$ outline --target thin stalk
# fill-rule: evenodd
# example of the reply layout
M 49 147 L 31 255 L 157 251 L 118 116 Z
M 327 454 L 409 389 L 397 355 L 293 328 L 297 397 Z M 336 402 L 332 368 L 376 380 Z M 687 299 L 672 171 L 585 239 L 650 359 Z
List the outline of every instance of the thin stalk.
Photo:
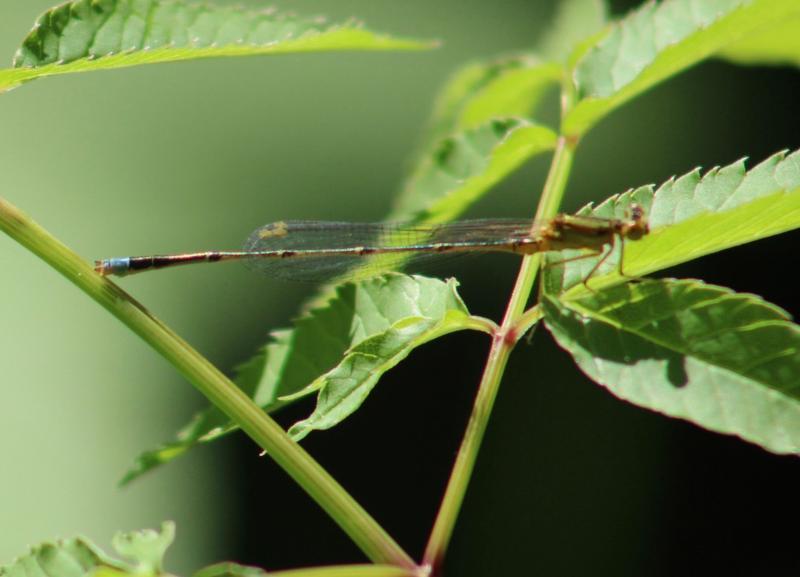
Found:
M 268 573 L 270 577 L 419 577 L 419 573 L 415 571 L 394 566 L 384 565 L 338 565 L 340 566 L 313 567 L 298 569 L 293 569 Z
M 517 340 L 523 336 L 537 324 L 543 318 L 543 312 L 541 306 L 537 304 L 537 305 L 526 310 L 519 318 L 515 328 L 517 335 Z
M 281 428 L 232 382 L 207 360 L 118 286 L 95 273 L 90 265 L 11 204 L 0 197 L 0 229 L 49 264 L 84 292 L 104 307 L 166 359 L 191 383 L 217 407 L 232 419 L 288 473 L 343 529 L 371 561 L 412 569 L 415 563 L 368 513 L 301 447 L 290 439 Z
M 472 474 L 479 450 L 510 353 L 517 340 L 518 325 L 531 292 L 540 263 L 540 254 L 534 254 L 524 258 L 501 326 L 495 334 L 470 418 L 436 519 L 423 558 L 423 566 L 429 567 L 434 575 L 438 574 L 451 537 Z M 571 167 L 573 155 L 572 147 L 565 137 L 560 137 L 556 148 L 536 215 L 536 219 L 546 219 L 555 215 L 560 204 Z

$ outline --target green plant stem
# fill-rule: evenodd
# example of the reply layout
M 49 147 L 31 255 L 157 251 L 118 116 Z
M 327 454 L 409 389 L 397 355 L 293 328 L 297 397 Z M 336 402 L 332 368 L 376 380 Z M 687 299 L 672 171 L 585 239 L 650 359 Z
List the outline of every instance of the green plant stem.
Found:
M 468 315 L 462 322 L 458 330 L 462 328 L 466 328 L 483 332 L 491 335 L 495 334 L 499 327 L 495 322 L 487 318 L 474 315 Z
M 467 427 L 453 467 L 449 481 L 423 557 L 423 564 L 431 568 L 435 576 L 442 562 L 473 471 L 477 456 L 510 353 L 518 337 L 518 326 L 535 280 L 540 262 L 540 255 L 536 254 L 524 258 L 501 326 L 495 334 Z M 536 219 L 546 219 L 555 215 L 562 199 L 572 162 L 573 150 L 566 138 L 561 137 L 558 142 L 536 215 Z
M 519 318 L 516 324 L 515 329 L 517 333 L 517 339 L 521 338 L 539 322 L 543 316 L 543 312 L 541 306 L 537 304 L 537 305 L 526 310 Z
M 301 447 L 290 439 L 280 427 L 212 364 L 115 284 L 100 276 L 76 254 L 11 204 L 0 197 L 0 229 L 49 264 L 110 312 L 172 364 L 204 395 L 235 422 L 285 470 L 344 530 L 371 561 L 412 569 L 416 566 L 412 560 L 358 503 Z
M 419 577 L 418 571 L 393 566 L 381 565 L 339 565 L 341 566 L 317 567 L 313 567 L 272 572 L 268 574 L 269 577 Z M 267 574 L 263 574 L 263 577 L 267 577 Z

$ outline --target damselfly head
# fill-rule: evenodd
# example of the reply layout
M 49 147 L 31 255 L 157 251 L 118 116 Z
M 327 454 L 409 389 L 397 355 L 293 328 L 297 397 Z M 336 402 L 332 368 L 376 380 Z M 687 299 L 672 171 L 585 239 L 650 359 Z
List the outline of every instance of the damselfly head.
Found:
M 649 232 L 649 224 L 643 206 L 637 203 L 632 203 L 626 210 L 627 219 L 623 227 L 623 235 L 632 240 L 637 240 Z

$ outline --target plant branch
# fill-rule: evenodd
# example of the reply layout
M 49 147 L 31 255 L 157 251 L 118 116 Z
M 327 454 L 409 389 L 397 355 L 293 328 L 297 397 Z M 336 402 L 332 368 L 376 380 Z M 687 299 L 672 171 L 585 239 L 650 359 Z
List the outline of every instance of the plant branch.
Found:
M 540 254 L 535 254 L 524 257 L 501 327 L 495 334 L 470 418 L 436 519 L 424 555 L 423 564 L 431 568 L 435 576 L 442 562 L 473 471 L 477 456 L 510 353 L 518 338 L 519 323 L 532 289 L 540 263 Z M 546 219 L 555 215 L 562 199 L 572 162 L 573 152 L 572 145 L 563 136 L 558 141 L 535 219 Z
M 262 577 L 419 577 L 419 573 L 413 570 L 384 565 L 340 565 L 338 566 L 312 567 L 280 571 L 261 574 Z M 234 575 L 240 573 L 226 572 L 227 575 Z M 195 577 L 201 577 L 202 571 L 194 576 Z
M 536 324 L 543 318 L 543 312 L 541 306 L 537 304 L 524 312 L 519 318 L 515 327 L 515 331 L 518 339 L 524 336 L 528 331 L 533 329 Z
M 343 529 L 370 560 L 407 568 L 415 567 L 413 561 L 368 513 L 301 447 L 290 439 L 276 422 L 267 415 L 231 381 L 206 359 L 115 284 L 95 273 L 85 261 L 11 204 L 0 197 L 0 229 L 46 262 L 110 312 L 166 359 L 191 383 L 217 407 L 230 417 L 290 475 Z

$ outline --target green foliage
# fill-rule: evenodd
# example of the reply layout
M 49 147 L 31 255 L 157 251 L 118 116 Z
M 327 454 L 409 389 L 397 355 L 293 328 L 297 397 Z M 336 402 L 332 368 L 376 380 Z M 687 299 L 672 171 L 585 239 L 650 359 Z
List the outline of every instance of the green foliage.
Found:
M 147 530 L 117 534 L 112 542 L 116 551 L 131 561 L 129 562 L 115 560 L 107 556 L 89 541 L 82 538 L 76 538 L 37 545 L 26 555 L 5 566 L 0 566 L 0 577 L 88 577 L 92 575 L 102 577 L 123 577 L 136 575 L 140 577 L 161 575 L 163 557 L 174 538 L 175 528 L 173 523 L 164 522 L 160 531 Z
M 428 143 L 435 143 L 454 133 L 458 136 L 464 131 L 476 128 L 496 118 L 530 116 L 534 114 L 548 89 L 557 86 L 562 79 L 563 69 L 558 63 L 544 62 L 534 55 L 517 55 L 489 61 L 471 64 L 457 71 L 443 88 L 434 109 L 428 139 Z
M 390 221 L 405 221 L 423 224 L 435 224 L 451 220 L 459 216 L 503 179 L 532 157 L 552 149 L 558 137 L 551 129 L 519 119 L 497 118 L 481 126 L 456 133 L 437 142 L 435 147 L 422 154 L 416 166 L 398 197 L 395 206 L 386 219 Z M 308 307 L 319 306 L 329 299 L 337 283 L 333 282 L 321 290 L 319 295 L 310 301 Z M 390 259 L 395 268 L 401 268 L 405 261 L 404 255 L 395 255 Z M 504 109 L 504 101 L 496 101 L 497 109 Z
M 394 220 L 410 220 L 429 223 L 448 221 L 459 215 L 497 183 L 531 157 L 553 148 L 556 141 L 556 134 L 548 128 L 513 119 L 493 120 L 477 128 L 469 129 L 440 141 L 435 149 L 424 158 L 400 195 L 390 218 Z
M 606 10 L 602 0 L 578 0 L 559 4 L 555 22 L 548 30 L 535 53 L 518 54 L 470 64 L 457 71 L 444 86 L 434 108 L 428 142 L 433 143 L 454 133 L 475 128 L 495 118 L 512 117 L 534 117 L 548 89 L 556 88 L 564 81 L 565 71 L 563 63 L 579 43 L 602 28 L 606 21 Z
M 107 558 L 89 542 L 79 538 L 75 538 L 54 543 L 44 543 L 36 546 L 26 555 L 17 559 L 8 565 L 0 566 L 0 577 L 34 577 L 38 576 L 51 577 L 83 577 L 92 573 L 100 567 L 107 567 L 115 571 L 124 571 L 124 566 Z
M 644 280 L 637 278 L 711 253 L 800 227 L 800 151 L 775 154 L 747 172 L 743 160 L 702 174 L 698 169 L 662 184 L 629 190 L 581 211 L 606 228 L 622 221 L 635 203 L 644 208 L 651 230 L 639 239 L 618 238 L 599 255 L 586 254 L 597 246 L 545 255 L 540 303 L 525 311 L 541 255 L 526 256 L 502 325 L 471 315 L 456 290 L 457 281 L 392 274 L 327 287 L 289 329 L 274 331 L 262 350 L 238 370 L 237 388 L 114 284 L 93 274 L 85 262 L 0 198 L 0 228 L 72 280 L 178 367 L 216 404 L 200 414 L 172 442 L 140 456 L 125 483 L 196 446 L 241 428 L 265 447 L 281 447 L 281 455 L 270 453 L 334 518 L 373 561 L 393 564 L 312 569 L 292 573 L 297 576 L 409 575 L 411 560 L 339 486 L 266 415 L 297 399 L 316 394 L 316 409 L 287 432 L 294 439 L 334 426 L 358 409 L 383 375 L 423 343 L 458 330 L 477 329 L 493 336 L 474 411 L 423 561 L 412 569 L 416 575 L 441 562 L 507 360 L 518 338 L 542 316 L 550 332 L 587 375 L 622 399 L 724 433 L 733 434 L 775 453 L 800 453 L 800 330 L 783 311 L 759 298 L 694 280 Z M 426 138 L 389 218 L 429 224 L 452 221 L 533 156 L 555 149 L 538 214 L 546 226 L 560 206 L 579 140 L 597 121 L 638 95 L 704 59 L 715 56 L 746 64 L 799 64 L 800 4 L 795 0 L 669 0 L 647 3 L 618 22 L 608 23 L 605 7 L 599 0 L 565 1 L 547 36 L 529 51 L 470 64 L 455 73 L 439 95 Z M 40 18 L 18 52 L 14 69 L 0 70 L 0 92 L 41 76 L 207 57 L 337 50 L 420 49 L 430 44 L 378 35 L 352 22 L 330 25 L 318 19 L 165 0 L 78 0 L 51 9 Z M 116 538 L 113 546 L 132 563 L 111 560 L 81 538 L 37 547 L 28 556 L 0 569 L 0 577 L 79 577 L 85 575 L 161 575 L 163 555 L 174 537 L 171 524 L 160 532 L 139 532 Z M 227 563 L 202 569 L 195 577 L 261 577 L 262 569 Z M 540 107 L 549 90 L 560 89 L 560 129 L 546 127 Z M 556 228 L 537 228 L 542 247 Z
M 112 546 L 121 555 L 136 562 L 136 574 L 159 574 L 163 572 L 163 559 L 175 536 L 175 528 L 174 523 L 166 522 L 162 524 L 161 531 L 147 530 L 119 533 L 112 539 Z
M 595 123 L 622 104 L 658 83 L 737 42 L 756 35 L 761 36 L 767 28 L 796 18 L 800 13 L 800 5 L 794 0 L 716 0 L 708 2 L 697 2 L 693 0 L 672 0 L 657 4 L 649 2 L 620 22 L 580 61 L 575 71 L 579 102 L 563 120 L 563 132 L 570 135 L 582 135 Z
M 719 56 L 737 63 L 759 65 L 785 65 L 800 66 L 800 14 L 793 14 L 783 22 L 770 26 L 763 32 L 749 36 L 725 48 L 720 52 Z
M 561 5 L 555 25 L 538 46 L 539 55 L 521 54 L 463 67 L 444 87 L 434 113 L 427 145 L 397 201 L 390 219 L 430 223 L 451 221 L 526 160 L 557 145 L 557 133 L 519 117 L 535 114 L 547 89 L 562 85 L 574 68 L 576 106 L 563 119 L 566 133 L 582 132 L 614 108 L 663 79 L 729 45 L 729 58 L 756 58 L 764 37 L 752 31 L 798 10 L 791 2 L 758 0 L 726 0 L 688 10 L 685 0 L 648 4 L 605 31 L 605 8 L 597 0 L 577 0 Z M 425 341 L 469 325 L 466 309 L 450 284 L 425 285 L 439 293 L 439 309 L 426 316 L 413 310 L 419 299 L 389 314 L 380 307 L 391 307 L 400 294 L 430 298 L 418 289 L 426 282 L 419 277 L 393 276 L 344 286 L 309 308 L 292 329 L 276 331 L 262 352 L 240 368 L 237 384 L 265 410 L 272 411 L 295 399 L 316 392 L 319 404 L 311 417 L 294 425 L 289 433 L 299 439 L 311 430 L 333 426 L 358 408 L 381 375 Z M 418 48 L 423 44 L 374 35 L 350 23 L 328 26 L 318 19 L 166 1 L 110 0 L 91 2 L 81 0 L 56 7 L 42 15 L 14 59 L 18 71 L 37 75 L 193 58 L 310 50 Z M 639 276 L 722 249 L 797 227 L 800 174 L 797 153 L 787 157 L 777 154 L 746 174 L 743 161 L 702 176 L 696 170 L 655 190 L 647 185 L 582 211 L 603 218 L 622 218 L 633 201 L 646 208 L 652 232 L 641 240 L 624 242 L 625 275 Z M 210 441 L 237 428 L 226 415 L 213 407 L 198 415 L 173 442 L 141 456 L 125 482 L 199 444 Z M 591 294 L 583 281 L 600 258 L 579 259 L 562 265 L 552 264 L 576 256 L 572 251 L 551 255 L 543 281 L 550 298 L 572 303 Z M 619 275 L 619 249 L 591 277 L 592 290 L 612 287 L 626 280 Z M 794 21 L 783 24 L 789 37 Z M 364 305 L 381 302 L 375 311 Z M 381 322 L 369 316 L 379 310 Z
M 109 557 L 94 544 L 83 538 L 76 538 L 37 545 L 26 555 L 5 566 L 0 566 L 0 577 L 151 577 L 171 575 L 163 571 L 163 557 L 174 538 L 175 533 L 174 524 L 165 521 L 160 531 L 144 530 L 118 534 L 114 539 L 113 546 L 118 553 L 132 561 L 130 562 L 116 560 Z M 282 577 L 409 577 L 408 571 L 394 566 L 376 564 L 368 565 L 345 565 L 266 573 L 260 568 L 232 563 L 219 563 L 204 568 L 194 573 L 192 577 Z
M 699 281 L 670 279 L 626 284 L 578 300 L 562 301 L 550 296 L 544 299 L 545 322 L 560 345 L 569 351 L 586 374 L 621 398 L 668 415 L 682 418 L 712 430 L 736 435 L 777 453 L 800 453 L 800 389 L 796 386 L 800 368 L 800 328 L 792 323 L 785 312 L 755 296 L 734 293 L 728 289 L 705 284 Z
M 647 211 L 651 232 L 641 240 L 625 242 L 624 251 L 624 271 L 626 275 L 637 277 L 670 267 L 705 255 L 800 227 L 800 150 L 788 155 L 782 152 L 774 155 L 747 172 L 743 159 L 724 168 L 714 168 L 704 175 L 697 169 L 677 179 L 669 179 L 654 192 L 652 186 L 644 186 L 607 200 L 596 208 L 587 207 L 581 212 L 604 218 L 623 218 L 632 202 L 643 206 Z M 596 258 L 578 260 L 546 269 L 546 287 L 549 292 L 570 291 L 561 298 L 584 297 L 588 291 L 583 281 L 597 262 Z M 591 288 L 595 289 L 624 281 L 618 272 L 619 254 L 617 250 L 592 277 Z M 548 257 L 551 263 L 574 257 L 576 253 L 567 251 Z
M 581 131 L 619 105 L 649 87 L 775 19 L 777 10 L 791 13 L 795 8 L 779 1 L 770 12 L 759 1 L 727 0 L 688 14 L 683 0 L 646 5 L 615 26 L 582 42 L 582 36 L 556 36 L 557 29 L 580 29 L 591 35 L 604 27 L 605 14 L 595 1 L 583 0 L 564 5 L 559 23 L 539 47 L 551 60 L 527 54 L 466 66 L 445 85 L 434 112 L 427 144 L 389 219 L 430 223 L 451 221 L 526 160 L 555 146 L 558 135 L 544 126 L 507 116 L 534 115 L 546 90 L 562 83 L 570 67 L 574 66 L 577 104 L 564 120 L 567 132 L 582 122 Z M 703 255 L 798 227 L 797 207 L 800 200 L 799 154 L 787 156 L 778 153 L 747 173 L 742 161 L 702 176 L 698 170 L 663 184 L 656 192 L 651 185 L 621 194 L 582 212 L 605 218 L 623 218 L 632 201 L 645 207 L 652 231 L 641 240 L 624 242 L 624 274 L 639 277 Z M 383 372 L 401 360 L 414 347 L 444 332 L 441 318 L 400 322 L 398 326 L 351 340 L 339 330 L 330 330 L 330 318 L 339 315 L 340 305 L 349 310 L 352 296 L 325 290 L 293 328 L 274 332 L 263 352 L 239 369 L 238 385 L 265 410 L 272 411 L 301 396 L 318 391 L 318 407 L 308 419 L 294 425 L 289 432 L 298 439 L 311 430 L 333 426 L 358 407 Z M 196 417 L 171 443 L 142 455 L 126 481 L 179 455 L 195 444 L 211 441 L 235 429 L 229 419 L 213 407 Z M 567 251 L 549 256 L 543 281 L 546 291 L 564 303 L 588 297 L 590 290 L 583 282 L 600 257 L 581 259 L 561 265 L 552 265 L 577 254 Z M 620 242 L 616 250 L 591 277 L 591 290 L 611 288 L 626 280 L 619 273 Z
M 50 9 L 40 16 L 15 56 L 13 69 L 0 71 L 0 93 L 31 79 L 50 75 L 118 68 L 137 65 L 213 57 L 351 50 L 401 50 L 431 48 L 433 44 L 414 40 L 398 39 L 369 31 L 356 21 L 331 24 L 320 18 L 305 18 L 268 10 L 246 10 L 240 7 L 223 7 L 172 0 L 75 0 Z
M 325 304 L 311 310 L 295 321 L 293 329 L 274 332 L 270 343 L 238 371 L 237 384 L 266 411 L 274 411 L 292 400 L 317 393 L 317 407 L 310 417 L 294 425 L 289 433 L 298 440 L 313 430 L 330 428 L 348 416 L 361 405 L 382 374 L 397 364 L 415 348 L 428 341 L 454 331 L 472 328 L 486 331 L 484 322 L 471 317 L 456 291 L 457 283 L 452 280 L 446 282 L 422 277 L 393 274 L 338 286 L 334 297 Z M 236 428 L 229 418 L 216 408 L 211 407 L 195 417 L 173 442 L 138 457 L 135 468 L 124 477 L 126 483 L 157 466 L 177 457 L 196 444 L 212 441 Z
M 247 566 L 229 562 L 223 562 L 206 567 L 195 573 L 192 577 L 263 577 L 267 575 L 265 571 L 257 567 Z

